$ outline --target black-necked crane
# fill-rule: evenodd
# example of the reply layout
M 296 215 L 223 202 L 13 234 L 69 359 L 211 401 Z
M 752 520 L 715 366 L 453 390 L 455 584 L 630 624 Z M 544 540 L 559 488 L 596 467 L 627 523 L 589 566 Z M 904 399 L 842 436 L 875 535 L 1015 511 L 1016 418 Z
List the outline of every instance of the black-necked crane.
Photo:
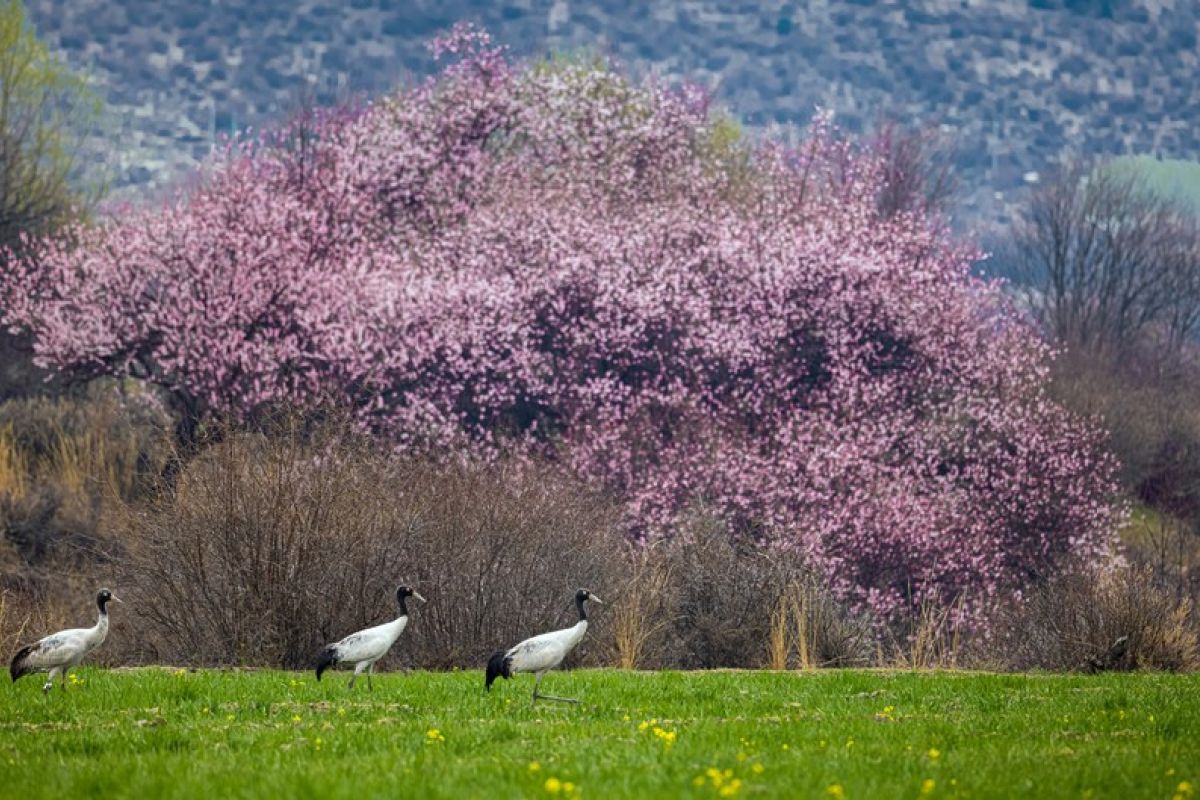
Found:
M 68 671 L 79 664 L 85 656 L 105 641 L 109 628 L 109 616 L 106 606 L 109 601 L 122 602 L 107 589 L 100 589 L 96 598 L 99 614 L 96 624 L 89 628 L 68 629 L 47 636 L 35 643 L 21 648 L 10 661 L 10 675 L 14 682 L 26 674 L 48 670 L 48 677 L 42 692 L 49 692 L 56 676 L 62 675 L 62 689 L 66 689 Z
M 533 702 L 542 699 L 573 703 L 579 703 L 577 699 L 552 696 L 539 693 L 540 683 L 546 672 L 558 666 L 569 652 L 581 641 L 587 630 L 588 621 L 585 603 L 589 601 L 600 603 L 604 601 L 582 587 L 574 595 L 579 618 L 578 622 L 572 627 L 535 636 L 525 640 L 508 650 L 495 653 L 488 662 L 485 681 L 485 687 L 488 691 L 497 677 L 511 678 L 514 673 L 533 672 L 536 676 L 533 691 Z
M 337 642 L 326 646 L 318 655 L 316 666 L 316 677 L 319 682 L 324 671 L 340 663 L 355 663 L 355 669 L 347 688 L 352 689 L 358 674 L 367 673 L 368 690 L 373 690 L 371 679 L 374 664 L 385 655 L 407 626 L 408 618 L 406 599 L 411 596 L 424 603 L 426 599 L 406 585 L 398 588 L 396 598 L 399 608 L 399 616 L 390 622 L 351 634 Z

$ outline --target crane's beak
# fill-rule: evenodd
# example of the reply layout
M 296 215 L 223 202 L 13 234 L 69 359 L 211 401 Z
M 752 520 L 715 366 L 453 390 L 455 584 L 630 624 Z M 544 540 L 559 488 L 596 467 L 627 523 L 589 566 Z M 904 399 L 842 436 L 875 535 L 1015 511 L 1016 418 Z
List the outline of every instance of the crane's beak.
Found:
M 114 595 L 110 595 L 110 600 L 120 603 L 124 602 L 118 597 Z
M 426 598 L 414 591 L 412 596 L 423 603 L 427 602 Z
M 600 598 L 593 594 L 589 594 L 590 601 L 601 604 L 603 604 L 603 602 Z

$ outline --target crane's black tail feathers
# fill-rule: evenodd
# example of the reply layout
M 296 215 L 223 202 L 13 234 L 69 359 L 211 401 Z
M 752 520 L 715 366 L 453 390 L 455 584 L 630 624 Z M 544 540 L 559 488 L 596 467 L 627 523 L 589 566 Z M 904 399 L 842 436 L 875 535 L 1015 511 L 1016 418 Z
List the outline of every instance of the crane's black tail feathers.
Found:
M 485 688 L 489 691 L 492 684 L 498 676 L 506 679 L 511 678 L 511 659 L 507 657 L 504 652 L 497 652 L 489 658 L 486 673 Z
M 12 681 L 14 682 L 23 676 L 32 672 L 34 670 L 27 668 L 26 659 L 33 649 L 35 645 L 27 645 L 19 650 L 14 656 L 11 661 L 9 670 Z
M 327 646 L 318 655 L 315 667 L 317 680 L 320 681 L 323 673 L 337 663 L 336 649 L 332 646 Z

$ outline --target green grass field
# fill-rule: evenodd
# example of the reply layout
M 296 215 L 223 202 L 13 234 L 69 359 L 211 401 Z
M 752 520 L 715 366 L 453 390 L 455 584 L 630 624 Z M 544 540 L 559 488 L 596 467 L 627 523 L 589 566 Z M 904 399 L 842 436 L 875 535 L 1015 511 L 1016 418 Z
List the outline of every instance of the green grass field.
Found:
M 21 798 L 130 797 L 297 797 L 326 798 L 407 797 L 683 797 L 947 798 L 1026 797 L 1200 797 L 1200 676 L 1142 675 L 1063 676 L 865 671 L 641 673 L 578 671 L 548 675 L 544 691 L 585 699 L 581 706 L 529 703 L 532 677 L 523 675 L 484 694 L 480 672 L 377 675 L 373 694 L 361 682 L 351 694 L 341 673 L 318 684 L 309 673 L 83 669 L 65 693 L 59 687 L 44 699 L 38 676 L 0 690 L 0 796 Z

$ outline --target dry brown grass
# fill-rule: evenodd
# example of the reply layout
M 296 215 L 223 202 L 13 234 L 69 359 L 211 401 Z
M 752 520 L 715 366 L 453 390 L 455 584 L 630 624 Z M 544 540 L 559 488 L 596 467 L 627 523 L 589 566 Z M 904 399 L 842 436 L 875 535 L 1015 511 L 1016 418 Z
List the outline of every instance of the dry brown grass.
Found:
M 0 495 L 4 495 L 14 501 L 23 500 L 27 491 L 30 478 L 30 470 L 27 456 L 14 437 L 11 424 L 0 428 Z
M 102 544 L 108 537 L 105 519 L 114 506 L 138 496 L 148 489 L 162 469 L 168 454 L 169 420 L 132 389 L 111 381 L 92 386 L 80 396 L 54 398 L 24 398 L 0 404 L 0 535 L 19 552 L 22 570 L 31 574 L 53 568 L 77 567 L 109 548 Z M 6 569 L 4 580 L 29 578 Z
M 873 635 L 867 622 L 848 613 L 819 579 L 810 574 L 791 581 L 778 598 L 771 611 L 766 668 L 777 670 L 792 669 L 809 670 L 826 667 L 862 666 L 871 662 Z
M 958 623 L 966 598 L 960 595 L 958 601 L 945 606 L 926 599 L 918 606 L 908 633 L 893 649 L 893 662 L 896 667 L 904 669 L 958 669 L 963 652 L 964 639 L 962 626 Z
M 661 557 L 657 546 L 648 546 L 644 548 L 630 548 L 627 556 L 630 579 L 615 601 L 610 621 L 615 663 L 618 668 L 629 670 L 638 669 L 645 665 L 649 649 L 656 637 L 662 636 L 674 622 L 668 604 L 671 590 L 672 566 L 668 560 Z

